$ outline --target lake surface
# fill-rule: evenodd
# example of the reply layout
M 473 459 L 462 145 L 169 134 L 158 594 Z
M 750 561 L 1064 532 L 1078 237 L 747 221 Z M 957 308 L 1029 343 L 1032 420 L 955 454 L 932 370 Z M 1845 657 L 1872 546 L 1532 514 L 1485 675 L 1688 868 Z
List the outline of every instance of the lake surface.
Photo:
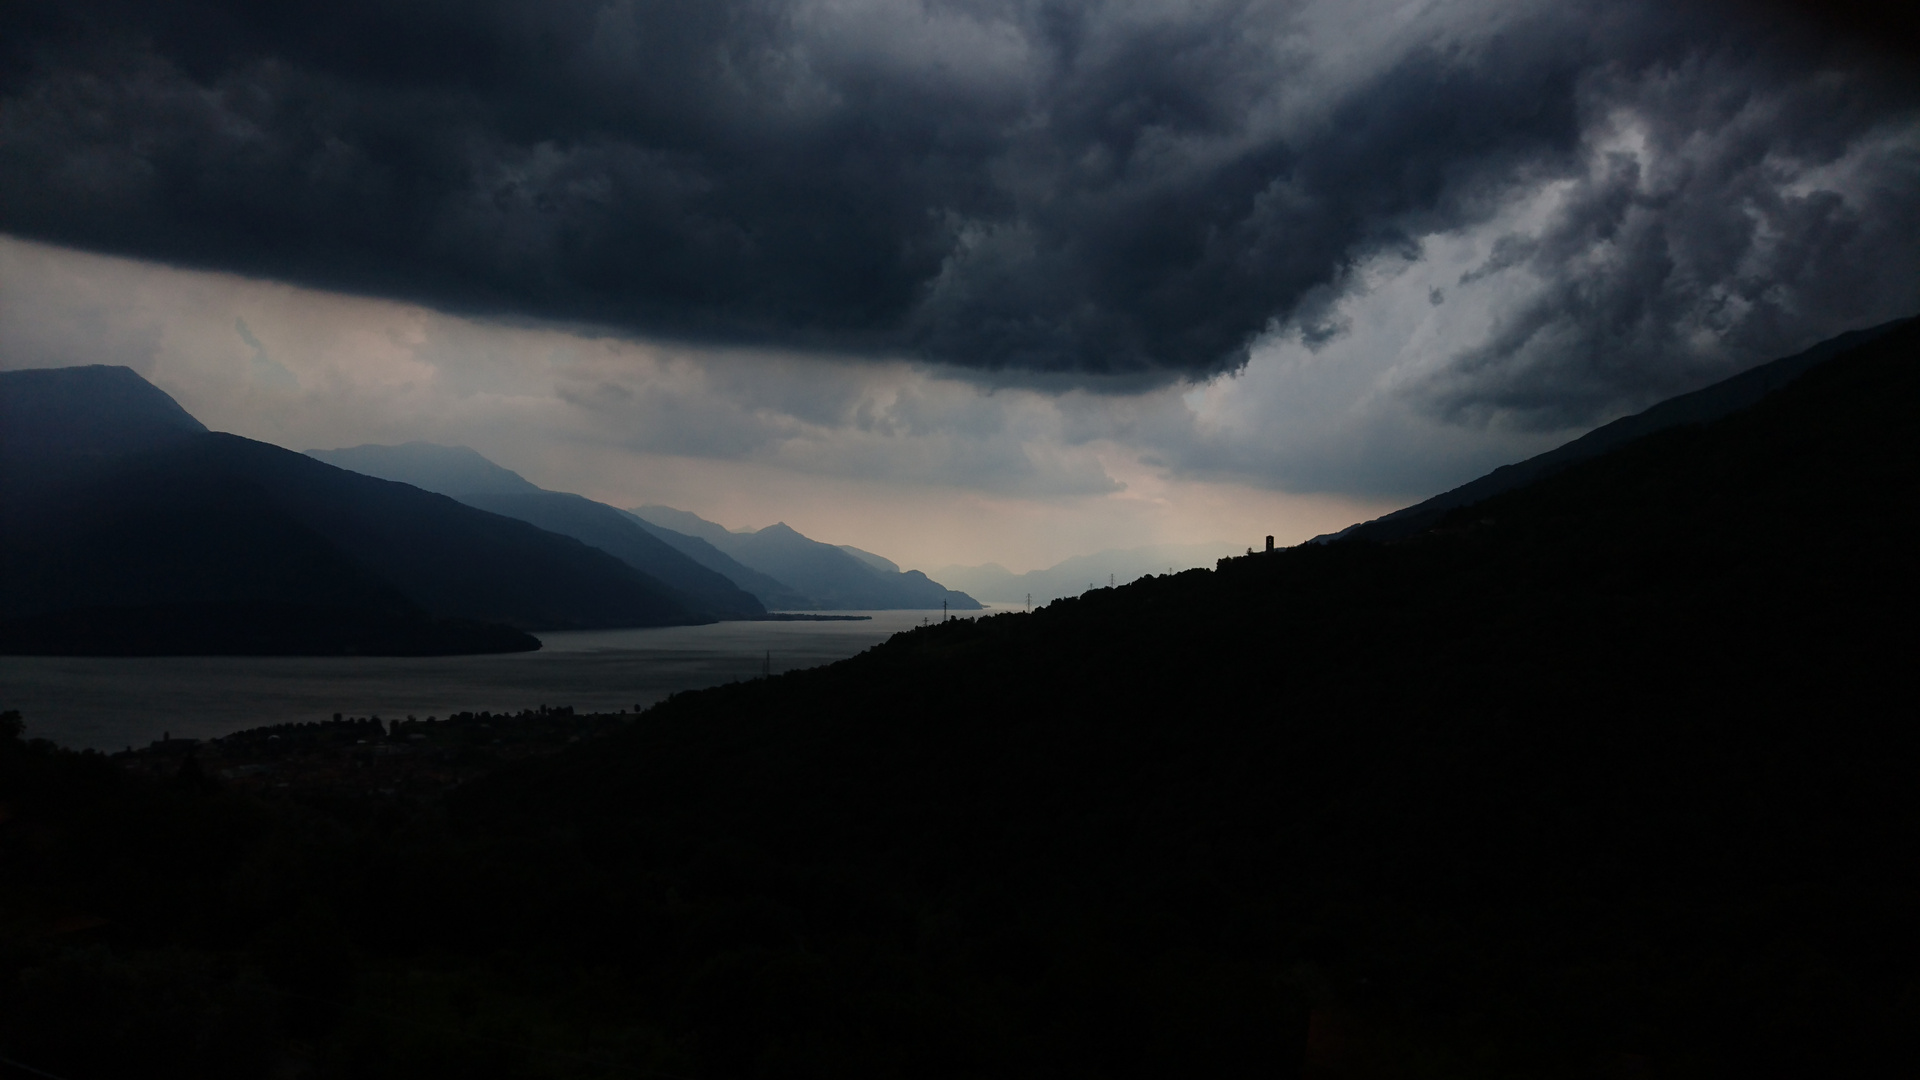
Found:
M 209 738 L 260 725 L 330 719 L 333 715 L 442 716 L 463 711 L 512 711 L 544 705 L 571 706 L 582 712 L 645 708 L 673 693 L 757 676 L 768 660 L 774 673 L 826 664 L 852 656 L 940 612 L 888 611 L 833 614 L 869 614 L 870 622 L 727 622 L 704 626 L 539 634 L 544 647 L 533 653 L 431 658 L 201 657 L 114 658 L 0 657 L 0 709 L 20 709 L 30 735 L 71 747 L 113 750 L 144 745 L 168 733 L 175 737 Z

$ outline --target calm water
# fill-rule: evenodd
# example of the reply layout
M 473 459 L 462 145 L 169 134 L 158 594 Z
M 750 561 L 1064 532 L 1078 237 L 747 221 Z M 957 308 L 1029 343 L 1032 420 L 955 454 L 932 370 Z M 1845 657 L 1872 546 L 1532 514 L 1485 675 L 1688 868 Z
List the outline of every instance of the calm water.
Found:
M 826 664 L 854 655 L 929 616 L 925 611 L 886 611 L 860 622 L 728 622 L 708 626 L 542 634 L 539 652 L 486 656 L 419 658 L 80 658 L 0 657 L 0 708 L 20 709 L 30 734 L 70 746 L 113 750 L 145 744 L 168 732 L 177 737 L 208 738 L 263 724 L 328 719 L 334 714 L 427 717 L 472 710 L 513 711 L 545 704 L 594 711 L 645 708 L 672 693 L 757 676 L 769 653 L 774 673 Z

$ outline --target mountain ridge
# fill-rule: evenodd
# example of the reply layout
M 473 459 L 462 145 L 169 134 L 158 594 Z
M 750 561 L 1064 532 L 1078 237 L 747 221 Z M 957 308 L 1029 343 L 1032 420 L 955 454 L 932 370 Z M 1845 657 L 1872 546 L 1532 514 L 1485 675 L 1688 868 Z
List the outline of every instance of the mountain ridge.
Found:
M 209 430 L 169 395 L 123 365 L 86 365 L 73 367 L 18 370 L 0 373 L 0 456 L 13 460 L 37 460 L 81 457 L 92 459 L 141 451 Z
M 1381 517 L 1311 538 L 1307 543 L 1324 543 L 1348 539 L 1384 541 L 1408 537 L 1436 525 L 1447 513 L 1535 481 L 1578 462 L 1587 460 L 1641 437 L 1681 425 L 1710 422 L 1748 407 L 1825 361 L 1851 349 L 1871 343 L 1920 318 L 1913 315 L 1840 335 L 1795 354 L 1762 364 L 1702 388 L 1664 400 L 1640 412 L 1612 421 L 1552 450 L 1499 468 L 1477 479 Z
M 662 527 L 697 537 L 742 563 L 787 584 L 808 598 L 812 606 L 825 610 L 927 610 L 947 605 L 950 610 L 979 610 L 979 601 L 960 591 L 949 589 L 917 570 L 890 572 L 872 559 L 891 566 L 892 562 L 866 552 L 858 556 L 839 546 L 814 541 L 782 522 L 749 532 L 735 532 L 685 511 L 653 504 L 632 508 L 629 512 Z
M 802 611 L 814 606 L 810 599 L 790 586 L 735 559 L 704 539 L 650 521 L 629 510 L 621 510 L 630 520 L 699 564 L 721 574 L 755 596 L 769 611 Z
M 362 651 L 372 639 L 414 654 L 538 648 L 522 630 L 677 624 L 701 621 L 666 587 L 587 545 L 426 492 L 343 470 L 285 449 L 204 428 L 169 397 L 127 368 L 89 367 L 0 372 L 0 409 L 29 423 L 9 426 L 0 460 L 0 489 L 9 523 L 0 542 L 0 643 L 11 651 L 45 651 L 63 641 L 88 651 L 176 653 L 163 628 L 165 611 L 198 622 L 180 631 L 218 651 L 246 650 L 248 615 L 280 621 L 254 628 L 291 649 L 329 653 Z
M 577 494 L 545 490 L 466 447 L 449 447 L 422 441 L 393 445 L 370 444 L 337 450 L 307 450 L 307 456 L 353 471 L 411 485 L 449 497 L 464 504 L 526 522 L 609 553 L 678 593 L 690 607 L 720 619 L 752 619 L 768 612 L 759 599 L 720 572 L 699 563 L 632 520 L 627 513 Z

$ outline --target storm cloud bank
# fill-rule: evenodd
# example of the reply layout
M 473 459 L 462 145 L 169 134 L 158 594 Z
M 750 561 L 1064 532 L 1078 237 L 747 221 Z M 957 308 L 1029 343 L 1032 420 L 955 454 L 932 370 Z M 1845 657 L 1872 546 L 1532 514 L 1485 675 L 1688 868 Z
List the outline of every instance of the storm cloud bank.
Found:
M 926 360 L 976 369 L 1167 380 L 1238 370 L 1262 336 L 1291 335 L 1313 348 L 1341 334 L 1340 299 L 1359 287 L 1357 269 L 1420 256 L 1424 237 L 1509 229 L 1459 289 L 1519 270 L 1533 284 L 1499 297 L 1483 337 L 1415 380 L 1425 411 L 1450 420 L 1561 426 L 1913 307 L 1920 298 L 1920 100 L 1907 69 L 1772 8 L 1702 3 L 1147 3 L 547 0 L 230 3 L 17 0 L 0 13 L 0 230 L 47 241 L 408 300 L 471 314 L 559 319 L 657 337 Z

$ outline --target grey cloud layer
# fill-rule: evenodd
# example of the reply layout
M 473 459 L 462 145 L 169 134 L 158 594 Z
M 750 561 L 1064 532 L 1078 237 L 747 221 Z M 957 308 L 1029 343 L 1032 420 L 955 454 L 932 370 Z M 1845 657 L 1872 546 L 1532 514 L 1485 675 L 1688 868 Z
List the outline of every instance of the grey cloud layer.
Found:
M 496 314 L 583 320 L 659 335 L 915 357 L 973 367 L 1046 372 L 1204 374 L 1238 367 L 1250 341 L 1280 321 L 1322 335 L 1314 316 L 1347 267 L 1422 233 L 1483 219 L 1511 187 L 1568 171 L 1601 100 L 1706 57 L 1744 57 L 1711 70 L 1672 107 L 1699 113 L 1699 101 L 1826 79 L 1833 113 L 1778 116 L 1779 137 L 1807 143 L 1815 122 L 1831 155 L 1911 103 L 1769 22 L 1737 20 L 1718 7 L 1621 4 L 1103 4 L 1031 2 L 767 3 L 760 0 L 243 3 L 19 0 L 0 17 L 6 64 L 0 111 L 0 229 L 29 236 Z M 1576 291 L 1617 292 L 1559 329 L 1575 353 L 1612 347 L 1650 271 L 1637 264 L 1586 272 L 1543 249 L 1531 256 Z M 1522 321 L 1441 393 L 1449 410 L 1555 392 L 1527 349 L 1541 334 Z M 1737 167 L 1698 179 L 1669 211 L 1644 211 L 1638 238 L 1752 183 Z M 1768 225 L 1818 233 L 1846 225 L 1835 213 L 1807 206 Z M 1710 259 L 1689 265 L 1707 293 L 1741 272 Z M 1682 114 L 1674 134 L 1716 119 Z
M 899 365 L 860 367 L 765 357 L 711 357 L 702 362 L 617 359 L 566 365 L 556 380 L 556 396 L 592 419 L 592 439 L 611 440 L 627 451 L 758 462 L 807 473 L 936 486 L 1018 496 L 1056 498 L 1106 494 L 1123 489 L 1083 447 L 1087 438 L 1072 438 L 1056 406 L 1062 399 L 1017 392 L 989 395 L 966 381 L 940 378 Z
M 1625 407 L 1644 405 L 1833 335 L 1920 310 L 1920 124 L 1913 113 L 1888 110 L 1861 85 L 1835 76 L 1769 84 L 1727 57 L 1705 57 L 1648 79 L 1590 87 L 1594 113 L 1606 113 L 1592 134 L 1589 171 L 1571 181 L 1564 202 L 1542 230 L 1504 237 L 1486 264 L 1461 276 L 1462 285 L 1517 267 L 1544 285 L 1506 317 L 1484 343 L 1468 349 L 1419 388 L 1432 412 L 1454 421 L 1506 418 L 1530 427 L 1587 425 Z

